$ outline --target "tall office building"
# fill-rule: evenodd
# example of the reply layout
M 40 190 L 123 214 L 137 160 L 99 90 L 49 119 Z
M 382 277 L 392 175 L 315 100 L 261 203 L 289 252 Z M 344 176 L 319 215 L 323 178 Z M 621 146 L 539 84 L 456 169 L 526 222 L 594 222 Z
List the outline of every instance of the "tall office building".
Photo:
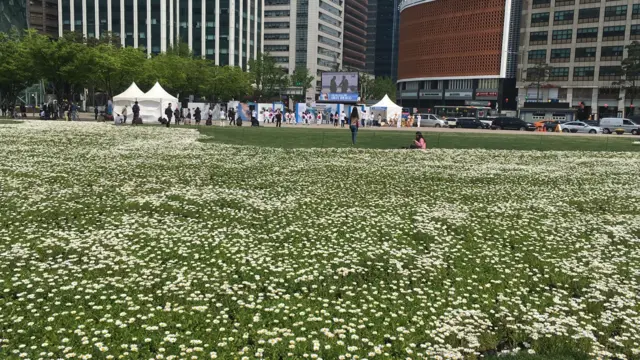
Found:
M 275 58 L 277 63 L 291 73 L 298 67 L 306 67 L 312 74 L 316 75 L 316 88 L 308 90 L 306 96 L 308 100 L 314 99 L 320 88 L 320 74 L 325 71 L 334 71 L 341 67 L 343 59 L 344 5 L 343 0 L 265 0 L 264 25 L 264 51 L 268 53 Z
M 65 31 L 74 31 L 81 32 L 88 37 L 98 37 L 106 31 L 112 32 L 114 36 L 119 36 L 123 45 L 146 49 L 147 54 L 157 54 L 165 51 L 179 40 L 188 44 L 194 55 L 214 60 L 216 64 L 238 66 L 246 70 L 248 61 L 262 51 L 262 44 L 264 0 L 59 0 L 58 11 L 60 36 Z
M 401 3 L 398 73 L 398 97 L 404 107 L 424 109 L 432 108 L 436 105 L 462 106 L 477 102 L 495 109 L 515 109 L 517 53 L 520 27 L 521 0 L 488 0 L 480 1 L 458 0 L 406 0 Z
M 523 11 L 519 69 L 517 85 L 519 89 L 519 105 L 523 106 L 525 102 L 554 102 L 567 103 L 574 108 L 584 104 L 586 114 L 597 114 L 601 116 L 616 115 L 631 112 L 631 102 L 625 91 L 617 88 L 613 82 L 620 80 L 621 62 L 627 55 L 625 47 L 635 40 L 640 40 L 640 3 L 636 0 L 531 0 Z M 547 63 L 551 69 L 542 89 L 538 89 L 535 73 L 530 69 L 541 63 Z
M 398 50 L 399 22 L 400 13 L 399 10 L 399 0 L 368 0 L 368 8 L 366 56 L 366 71 L 376 77 L 391 77 L 394 81 L 397 79 L 398 63 Z
M 21 31 L 28 28 L 27 5 L 25 0 L 0 0 L 0 32 L 9 32 L 12 28 Z
M 344 42 L 343 69 L 351 71 L 364 71 L 366 67 L 367 24 L 368 10 L 368 0 L 345 0 Z
M 29 20 L 29 27 L 36 30 L 41 33 L 55 38 L 59 35 L 58 24 L 58 0 L 30 0 L 27 4 Z

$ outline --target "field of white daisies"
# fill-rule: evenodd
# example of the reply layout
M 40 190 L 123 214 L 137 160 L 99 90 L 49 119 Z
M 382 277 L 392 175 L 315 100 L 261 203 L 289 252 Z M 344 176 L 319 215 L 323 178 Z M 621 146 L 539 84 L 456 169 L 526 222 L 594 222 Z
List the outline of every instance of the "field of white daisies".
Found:
M 197 130 L 154 127 L 116 127 L 105 124 L 35 122 L 0 126 L 0 359 L 378 359 L 473 359 L 502 354 L 550 354 L 569 351 L 591 358 L 636 359 L 640 358 L 640 154 L 625 153 L 545 152 L 458 150 L 401 151 L 397 150 L 315 149 L 285 150 L 202 143 Z

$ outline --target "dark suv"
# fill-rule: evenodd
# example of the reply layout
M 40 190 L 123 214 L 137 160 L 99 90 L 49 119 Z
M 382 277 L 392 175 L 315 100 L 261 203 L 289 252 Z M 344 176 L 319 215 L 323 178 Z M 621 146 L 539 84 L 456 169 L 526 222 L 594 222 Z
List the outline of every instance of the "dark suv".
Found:
M 462 117 L 464 118 L 458 118 L 456 123 L 456 127 L 461 128 L 486 129 L 489 126 L 476 118 L 466 118 Z
M 536 130 L 534 125 L 518 118 L 514 117 L 500 117 L 493 120 L 491 127 L 491 129 L 496 130 L 496 129 L 507 130 L 534 131 Z

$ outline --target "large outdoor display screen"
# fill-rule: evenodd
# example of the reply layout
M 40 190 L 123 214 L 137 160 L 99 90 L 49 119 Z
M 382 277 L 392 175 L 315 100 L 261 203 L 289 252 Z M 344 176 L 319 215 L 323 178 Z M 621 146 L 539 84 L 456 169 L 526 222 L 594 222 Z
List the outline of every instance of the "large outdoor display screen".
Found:
M 326 72 L 322 74 L 322 90 L 318 101 L 345 102 L 357 102 L 359 97 L 358 88 L 358 72 Z

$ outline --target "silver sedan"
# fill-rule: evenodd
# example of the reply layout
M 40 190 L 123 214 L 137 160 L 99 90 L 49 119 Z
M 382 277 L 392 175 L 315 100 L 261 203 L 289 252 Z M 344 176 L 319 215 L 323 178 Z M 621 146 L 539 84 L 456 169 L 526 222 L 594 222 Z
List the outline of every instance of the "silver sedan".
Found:
M 588 133 L 593 134 L 602 133 L 602 129 L 600 127 L 592 126 L 583 122 L 577 121 L 569 122 L 561 124 L 560 125 L 562 132 L 579 133 Z

